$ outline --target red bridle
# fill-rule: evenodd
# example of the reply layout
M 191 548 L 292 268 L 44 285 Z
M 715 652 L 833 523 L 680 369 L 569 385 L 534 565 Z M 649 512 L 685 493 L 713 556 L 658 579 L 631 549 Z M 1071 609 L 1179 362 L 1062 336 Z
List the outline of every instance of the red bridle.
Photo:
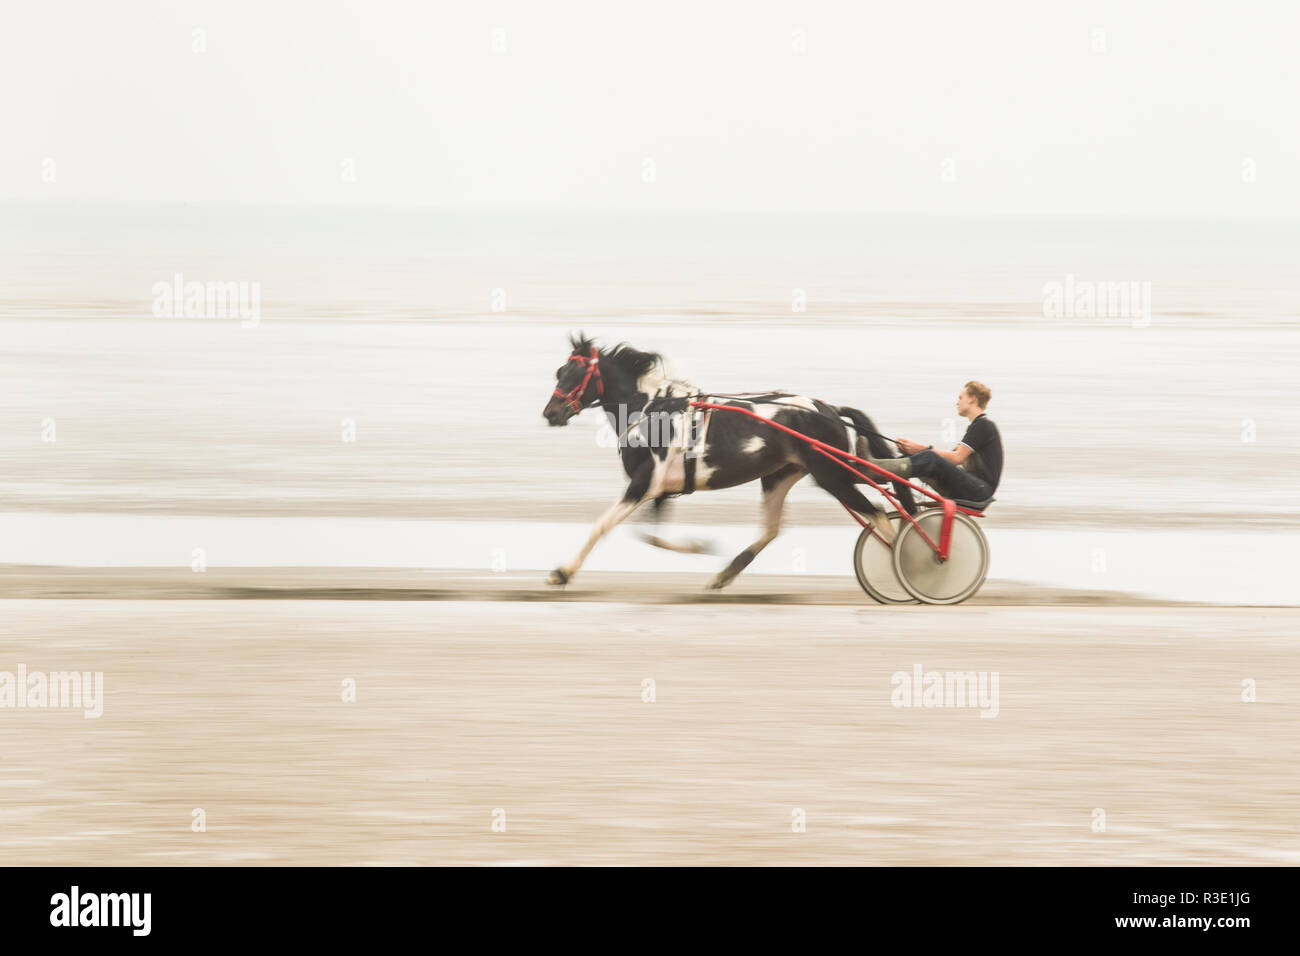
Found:
M 557 386 L 553 393 L 554 396 L 563 397 L 565 406 L 571 406 L 575 414 L 582 410 L 581 397 L 594 375 L 596 381 L 599 398 L 603 398 L 603 382 L 599 369 L 598 350 L 593 345 L 590 356 L 583 356 L 575 353 L 569 357 L 568 362 L 576 361 L 586 367 L 587 371 L 581 383 L 567 393 L 563 393 Z

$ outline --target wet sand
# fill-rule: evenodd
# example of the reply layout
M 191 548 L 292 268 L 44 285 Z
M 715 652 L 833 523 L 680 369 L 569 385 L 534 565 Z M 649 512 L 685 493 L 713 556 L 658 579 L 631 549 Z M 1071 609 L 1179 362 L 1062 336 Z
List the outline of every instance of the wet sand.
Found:
M 0 845 L 11 862 L 58 864 L 627 864 L 1296 864 L 1300 859 L 1295 819 L 1299 610 L 1195 607 L 851 606 L 801 580 L 797 593 L 822 593 L 825 604 L 608 602 L 594 583 L 553 600 L 13 600 L 4 602 L 2 669 L 104 671 L 104 715 L 92 720 L 73 710 L 1 710 Z M 999 673 L 998 716 L 985 720 L 975 708 L 892 707 L 891 678 L 916 666 Z M 1258 701 L 1241 701 L 1245 679 L 1256 680 Z M 68 572 L 63 586 L 85 590 L 84 574 Z M 355 703 L 340 700 L 344 680 L 356 681 Z M 190 829 L 196 807 L 206 814 L 206 833 Z M 306 580 L 286 571 L 277 585 L 288 590 Z M 505 811 L 506 832 L 493 832 L 493 810 Z M 806 833 L 791 830 L 796 810 L 805 813 Z M 388 576 L 380 590 L 417 586 Z M 1105 812 L 1105 833 L 1092 830 L 1097 808 Z M 645 680 L 654 680 L 654 702 L 643 702 Z
M 743 574 L 721 592 L 705 588 L 712 575 L 693 573 L 633 573 L 586 571 L 563 589 L 546 585 L 544 571 L 498 573 L 388 568 L 211 568 L 201 573 L 175 568 L 79 568 L 0 565 L 0 596 L 11 599 L 116 600 L 310 600 L 383 601 L 578 602 L 645 604 L 749 604 L 877 606 L 852 578 L 844 576 Z M 968 604 L 1002 606 L 1194 606 L 1189 604 L 1114 591 L 1067 589 L 1010 581 L 988 581 Z

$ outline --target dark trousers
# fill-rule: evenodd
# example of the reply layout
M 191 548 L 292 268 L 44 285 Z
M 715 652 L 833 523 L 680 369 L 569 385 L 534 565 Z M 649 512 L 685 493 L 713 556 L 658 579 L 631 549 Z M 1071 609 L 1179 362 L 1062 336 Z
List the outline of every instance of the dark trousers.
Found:
M 931 450 L 924 450 L 910 457 L 912 476 L 929 479 L 939 492 L 947 497 L 975 501 L 983 501 L 992 495 L 993 489 L 987 482 L 941 457 Z

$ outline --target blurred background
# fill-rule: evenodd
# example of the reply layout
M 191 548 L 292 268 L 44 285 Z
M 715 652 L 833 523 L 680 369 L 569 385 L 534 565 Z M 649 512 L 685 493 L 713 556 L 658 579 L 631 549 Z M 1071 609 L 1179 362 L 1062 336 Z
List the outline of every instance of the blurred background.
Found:
M 952 400 L 967 379 L 986 381 L 1008 452 L 1005 476 L 989 520 L 995 576 L 1227 601 L 1285 602 L 1290 590 L 1276 562 L 1297 540 L 1295 368 L 1300 367 L 1300 132 L 1283 121 L 1300 85 L 1281 31 L 1262 31 L 1250 13 L 1191 15 L 1186 4 L 1099 4 L 1067 11 L 1010 3 L 999 17 L 961 7 L 886 9 L 839 4 L 669 5 L 630 21 L 596 4 L 493 4 L 470 11 L 389 3 L 143 3 L 128 18 L 92 3 L 53 3 L 17 12 L 0 45 L 8 146 L 0 156 L 0 562 L 186 566 L 196 538 L 221 542 L 212 560 L 230 565 L 321 564 L 516 570 L 552 567 L 622 488 L 621 470 L 589 411 L 567 431 L 547 430 L 539 414 L 573 329 L 666 354 L 677 374 L 719 392 L 783 388 L 865 409 L 887 433 L 952 445 L 962 434 Z M 809 479 L 791 494 L 787 528 L 754 571 L 847 574 L 853 525 Z M 672 518 L 744 544 L 758 521 L 756 486 L 682 500 Z M 156 288 L 184 282 L 256 288 L 257 316 L 159 306 Z M 624 530 L 594 554 L 592 568 L 705 572 L 711 561 L 639 550 Z M 236 527 L 212 518 L 287 519 Z

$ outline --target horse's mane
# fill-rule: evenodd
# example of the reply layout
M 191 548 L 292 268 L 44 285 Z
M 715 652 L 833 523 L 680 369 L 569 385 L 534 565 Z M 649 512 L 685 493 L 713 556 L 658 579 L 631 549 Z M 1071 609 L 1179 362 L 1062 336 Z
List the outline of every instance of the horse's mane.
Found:
M 600 350 L 605 360 L 627 370 L 634 376 L 638 378 L 653 371 L 658 367 L 665 376 L 667 374 L 666 363 L 662 353 L 638 350 L 624 341 L 612 347 Z M 574 354 L 587 355 L 595 345 L 594 340 L 581 332 L 570 336 Z

